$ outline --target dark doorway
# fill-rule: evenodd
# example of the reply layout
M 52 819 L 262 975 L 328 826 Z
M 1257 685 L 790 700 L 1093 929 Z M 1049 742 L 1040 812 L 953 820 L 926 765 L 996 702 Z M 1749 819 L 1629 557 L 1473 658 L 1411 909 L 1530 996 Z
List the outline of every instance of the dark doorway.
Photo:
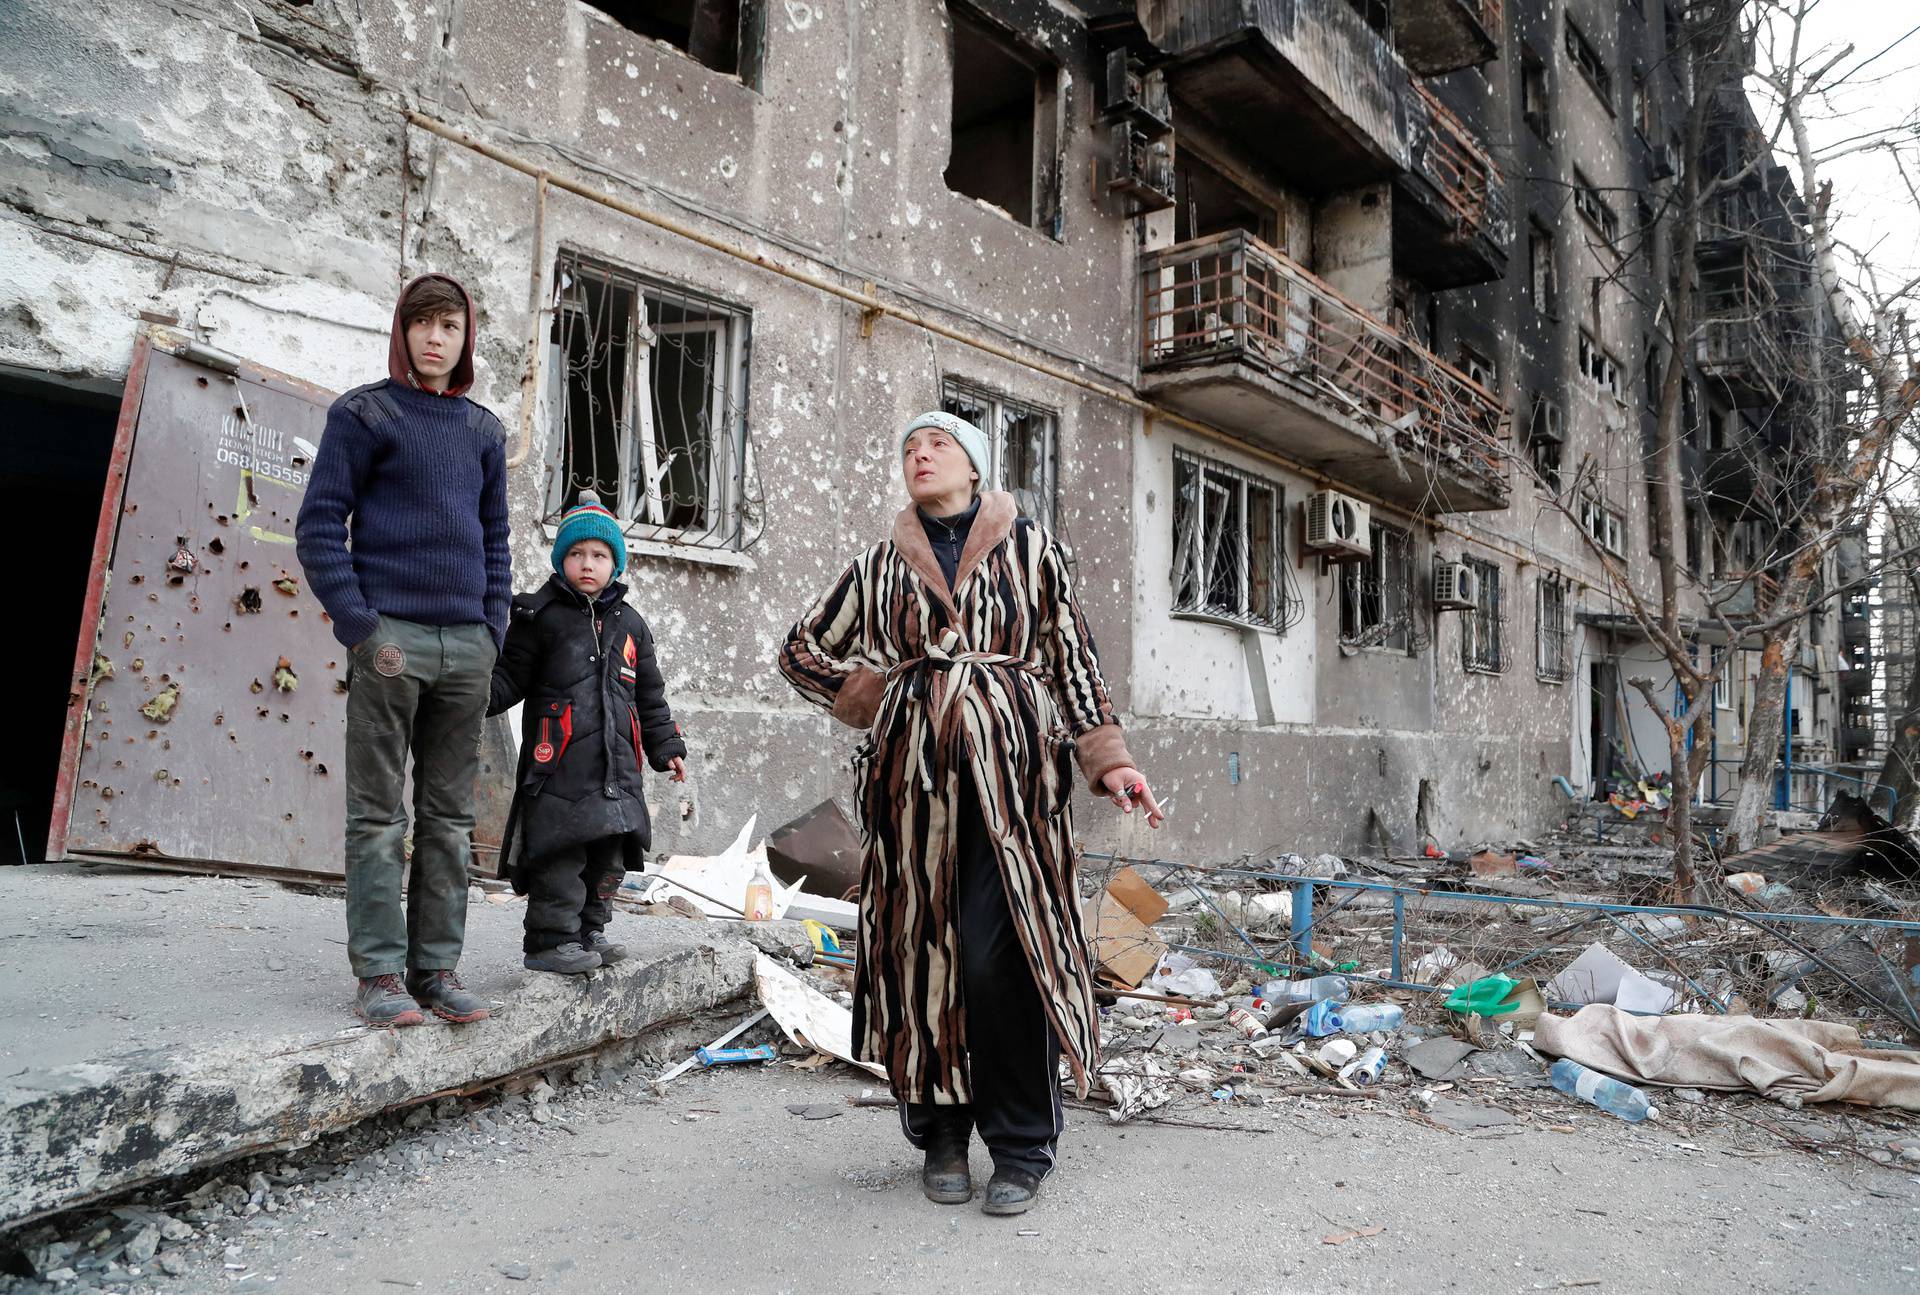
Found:
M 1176 162 L 1176 241 L 1181 242 L 1242 230 L 1271 245 L 1279 245 L 1280 231 L 1273 207 L 1261 201 L 1188 148 L 1181 149 Z
M 72 388 L 0 367 L 0 511 L 14 537 L 24 584 L 15 590 L 14 630 L 0 636 L 0 677 L 7 679 L 15 721 L 10 740 L 0 745 L 0 863 L 16 864 L 43 860 L 60 757 L 67 701 L 101 501 L 111 454 L 120 398 L 117 390 Z
M 1593 799 L 1602 800 L 1607 798 L 1614 765 L 1613 750 L 1619 739 L 1616 708 L 1617 667 L 1609 661 L 1590 665 L 1590 739 L 1592 790 Z
M 1038 59 L 1014 48 L 984 23 L 956 8 L 952 11 L 952 144 L 944 181 L 950 190 L 997 206 L 1022 224 L 1041 225 L 1045 214 L 1038 185 L 1045 160 L 1041 127 L 1041 114 L 1050 107 L 1058 75 L 1054 69 L 1040 67 Z

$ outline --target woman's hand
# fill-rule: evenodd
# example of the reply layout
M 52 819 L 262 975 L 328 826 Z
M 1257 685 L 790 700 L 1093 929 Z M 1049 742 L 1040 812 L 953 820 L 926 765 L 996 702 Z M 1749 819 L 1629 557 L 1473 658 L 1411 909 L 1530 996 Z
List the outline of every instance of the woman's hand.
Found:
M 1158 828 L 1166 817 L 1140 771 L 1129 766 L 1121 766 L 1105 774 L 1102 780 L 1108 795 L 1123 812 L 1130 813 L 1136 800 L 1144 807 L 1150 828 Z
M 672 781 L 685 783 L 687 777 L 687 773 L 684 761 L 681 757 L 673 757 L 669 764 L 669 772 Z

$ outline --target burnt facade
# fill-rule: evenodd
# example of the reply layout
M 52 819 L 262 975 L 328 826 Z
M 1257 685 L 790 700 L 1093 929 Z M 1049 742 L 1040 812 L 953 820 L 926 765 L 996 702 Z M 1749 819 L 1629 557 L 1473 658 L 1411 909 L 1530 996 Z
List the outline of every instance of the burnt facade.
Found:
M 654 625 L 694 776 L 655 807 L 660 849 L 713 849 L 756 813 L 763 831 L 845 788 L 850 737 L 788 695 L 770 660 L 787 624 L 899 507 L 894 429 L 936 403 L 983 423 L 995 442 L 994 478 L 1065 539 L 1135 753 L 1174 811 L 1163 854 L 1455 845 L 1537 831 L 1626 759 L 1661 769 L 1665 741 L 1622 679 L 1640 668 L 1585 530 L 1651 588 L 1644 462 L 1656 292 L 1668 236 L 1656 215 L 1688 89 L 1657 0 L 1284 0 L 1053 4 L 1022 0 L 451 3 L 123 5 L 110 15 L 21 0 L 0 174 L 0 363 L 16 401 L 7 455 L 18 465 L 57 409 L 109 411 L 141 328 L 159 328 L 335 391 L 380 374 L 393 292 L 421 268 L 459 274 L 482 303 L 479 398 L 500 412 L 522 454 L 511 487 L 519 584 L 543 577 L 551 519 L 585 492 L 628 522 L 635 598 Z M 1732 438 L 1764 424 L 1709 348 L 1694 357 L 1702 481 L 1718 416 Z M 69 677 L 72 637 L 35 669 L 81 708 L 123 706 L 152 673 L 120 660 L 113 680 Z M 1708 578 L 1749 579 L 1734 540 L 1702 519 L 1699 561 Z M 194 519 L 180 545 L 204 558 L 212 535 Z M 1111 815 L 1085 815 L 1090 840 L 1111 843 Z

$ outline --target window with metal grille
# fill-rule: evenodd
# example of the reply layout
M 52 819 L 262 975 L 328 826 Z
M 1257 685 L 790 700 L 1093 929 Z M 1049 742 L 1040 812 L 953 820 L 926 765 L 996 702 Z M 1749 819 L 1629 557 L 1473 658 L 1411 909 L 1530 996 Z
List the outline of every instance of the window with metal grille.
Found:
M 620 520 L 630 540 L 739 551 L 752 546 L 763 524 L 763 503 L 745 420 L 750 316 L 747 310 L 565 251 L 555 269 L 552 325 L 549 342 L 549 406 L 555 423 L 545 519 L 552 521 L 584 495 L 596 498 Z
M 1541 576 L 1538 582 L 1536 633 L 1536 675 L 1543 681 L 1556 684 L 1566 682 L 1573 674 L 1571 623 L 1568 616 L 1566 583 L 1556 578 Z
M 1501 572 L 1497 564 L 1480 558 L 1464 557 L 1464 562 L 1475 572 L 1477 587 L 1475 608 L 1461 617 L 1464 668 L 1472 672 L 1503 673 L 1508 665 L 1505 638 L 1505 613 L 1500 582 Z
M 1057 418 L 1053 412 L 953 377 L 942 381 L 942 409 L 981 428 L 988 438 L 991 461 L 989 478 L 982 488 L 1006 490 L 1014 495 L 1019 512 L 1051 531 L 1055 530 L 1055 500 L 1057 488 Z
M 1175 615 L 1221 620 L 1279 631 L 1289 623 L 1289 599 L 1282 587 L 1284 551 L 1280 522 L 1283 493 L 1280 485 L 1177 449 L 1174 454 L 1174 556 L 1172 574 Z
M 1340 589 L 1341 642 L 1348 647 L 1378 647 L 1411 654 L 1413 650 L 1412 537 L 1406 530 L 1374 523 L 1370 525 L 1372 553 L 1369 557 L 1342 565 Z
M 1594 46 L 1583 34 L 1570 16 L 1564 20 L 1565 47 L 1568 58 L 1581 72 L 1610 114 L 1615 111 L 1611 100 L 1612 84 L 1610 71 Z

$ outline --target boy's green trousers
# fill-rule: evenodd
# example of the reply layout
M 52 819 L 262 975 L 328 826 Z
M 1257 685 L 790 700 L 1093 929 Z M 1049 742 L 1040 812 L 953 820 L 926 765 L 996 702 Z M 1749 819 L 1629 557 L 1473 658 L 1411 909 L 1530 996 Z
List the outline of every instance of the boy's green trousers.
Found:
M 347 706 L 345 867 L 349 958 L 356 978 L 457 967 L 462 950 L 469 882 L 468 871 L 480 737 L 497 649 L 488 625 L 430 626 L 381 614 L 374 634 L 352 651 Z M 413 759 L 412 871 L 402 908 L 402 887 L 407 829 L 404 796 L 409 752 Z

